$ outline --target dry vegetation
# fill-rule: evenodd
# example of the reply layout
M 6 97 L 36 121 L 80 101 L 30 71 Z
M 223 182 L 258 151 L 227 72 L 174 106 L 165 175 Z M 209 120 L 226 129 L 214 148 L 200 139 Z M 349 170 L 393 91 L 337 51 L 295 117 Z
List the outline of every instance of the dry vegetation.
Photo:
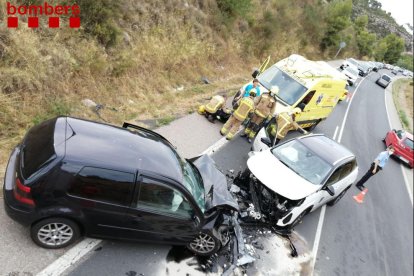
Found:
M 400 79 L 396 81 L 393 85 L 393 94 L 394 102 L 397 108 L 403 128 L 404 128 L 413 134 L 413 116 L 414 118 L 413 109 L 413 95 L 414 91 L 413 86 L 413 80 L 405 78 L 404 79 Z
M 318 0 L 295 0 L 251 1 L 254 9 L 240 18 L 221 13 L 216 0 L 164 0 L 122 1 L 99 0 L 93 9 L 107 9 L 102 27 L 98 25 L 85 25 L 90 18 L 82 18 L 82 28 L 78 30 L 63 26 L 59 29 L 48 29 L 45 20 L 41 20 L 39 29 L 29 29 L 21 19 L 19 29 L 8 29 L 4 23 L 0 25 L 0 175 L 12 147 L 17 143 L 28 128 L 46 119 L 59 115 L 68 115 L 119 124 L 124 120 L 157 118 L 164 122 L 172 120 L 176 115 L 191 112 L 209 96 L 222 90 L 234 91 L 249 78 L 252 68 L 259 65 L 259 61 L 271 54 L 273 62 L 295 52 L 314 59 L 322 59 L 323 55 L 318 49 L 318 42 L 322 33 L 321 23 L 322 9 Z M 103 105 L 100 117 L 80 102 L 87 98 Z M 0 0 L 0 18 L 5 18 L 6 0 Z M 206 76 L 212 84 L 202 84 L 201 76 Z M 91 30 L 87 26 L 97 26 L 102 28 Z M 92 2 L 82 1 L 86 5 L 93 6 Z M 85 10 L 81 10 L 81 15 L 85 16 Z

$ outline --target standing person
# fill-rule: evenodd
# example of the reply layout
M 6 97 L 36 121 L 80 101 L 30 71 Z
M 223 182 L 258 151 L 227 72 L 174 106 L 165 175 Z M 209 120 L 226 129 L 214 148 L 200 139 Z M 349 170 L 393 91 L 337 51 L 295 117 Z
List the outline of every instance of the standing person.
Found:
M 361 191 L 365 189 L 364 183 L 372 176 L 376 174 L 381 170 L 384 168 L 388 161 L 390 156 L 394 153 L 395 150 L 393 146 L 391 145 L 384 151 L 380 153 L 379 154 L 375 159 L 371 165 L 369 169 L 363 177 L 356 183 L 356 187 Z
M 303 134 L 307 134 L 308 132 L 300 127 L 298 123 L 296 121 L 296 115 L 300 114 L 302 110 L 298 107 L 294 108 L 294 109 L 287 112 L 283 112 L 279 114 L 274 122 L 270 126 L 270 135 L 276 138 L 275 144 L 277 144 L 280 140 L 284 139 L 286 135 L 289 131 L 294 129 L 297 130 L 299 129 Z M 277 135 L 276 133 L 277 130 Z
M 226 135 L 226 140 L 231 140 L 238 130 L 240 126 L 243 122 L 249 115 L 249 114 L 253 112 L 254 108 L 254 98 L 256 94 L 254 90 L 251 90 L 249 96 L 250 97 L 242 98 L 237 102 L 237 108 L 223 126 L 219 133 L 222 135 Z
M 247 136 L 249 143 L 251 143 L 253 138 L 257 133 L 265 120 L 270 116 L 271 117 L 275 113 L 276 103 L 275 94 L 277 94 L 279 89 L 277 87 L 272 90 L 274 91 L 269 91 L 269 93 L 262 94 L 259 98 L 256 97 L 254 113 L 242 136 Z
M 237 103 L 241 98 L 245 97 L 249 97 L 250 93 L 250 91 L 254 90 L 256 94 L 256 97 L 260 96 L 260 88 L 258 79 L 255 78 L 252 83 L 247 85 L 244 90 L 240 89 L 240 90 L 236 95 L 233 100 L 232 103 L 233 108 L 237 108 Z

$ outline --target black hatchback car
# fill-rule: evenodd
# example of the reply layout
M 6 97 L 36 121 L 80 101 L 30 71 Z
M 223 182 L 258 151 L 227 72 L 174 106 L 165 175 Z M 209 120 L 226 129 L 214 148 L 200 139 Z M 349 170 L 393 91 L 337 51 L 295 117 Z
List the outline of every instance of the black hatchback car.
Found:
M 180 245 L 186 245 L 193 252 L 200 255 L 209 255 L 217 251 L 228 242 L 232 224 L 232 217 L 239 207 L 228 190 L 226 177 L 216 167 L 214 162 L 209 156 L 205 155 L 189 160 L 181 158 L 170 143 L 160 135 L 152 131 L 127 123 L 120 127 L 68 117 L 58 117 L 42 123 L 30 129 L 21 143 L 13 150 L 7 166 L 4 185 L 5 207 L 9 216 L 22 224 L 30 226 L 32 239 L 39 245 L 46 248 L 60 248 L 70 245 L 82 235 L 99 238 L 109 238 L 157 242 Z

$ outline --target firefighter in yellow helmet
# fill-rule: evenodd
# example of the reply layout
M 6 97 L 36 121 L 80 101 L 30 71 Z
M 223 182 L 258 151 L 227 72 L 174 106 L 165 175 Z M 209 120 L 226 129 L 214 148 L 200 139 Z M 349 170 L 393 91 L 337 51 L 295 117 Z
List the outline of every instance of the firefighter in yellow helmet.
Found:
M 279 89 L 278 87 L 274 87 L 269 93 L 265 93 L 258 97 L 255 101 L 255 108 L 254 113 L 242 136 L 247 136 L 248 140 L 250 143 L 261 127 L 265 120 L 272 117 L 275 111 L 276 106 L 276 102 L 275 95 L 278 93 Z
M 269 132 L 272 137 L 276 136 L 276 140 L 275 144 L 277 144 L 280 140 L 284 139 L 287 133 L 291 130 L 299 130 L 304 134 L 308 134 L 307 130 L 302 129 L 296 121 L 296 115 L 300 114 L 302 110 L 297 107 L 287 112 L 283 112 L 281 113 L 277 116 L 275 121 L 269 125 L 270 130 Z M 276 130 L 277 132 L 277 137 L 276 134 Z
M 214 123 L 214 122 L 216 118 L 227 119 L 230 115 L 230 110 L 228 110 L 225 106 L 227 98 L 227 96 L 225 95 L 214 95 L 209 102 L 205 105 L 200 106 L 198 111 L 200 115 L 204 115 L 210 122 Z
M 226 135 L 226 140 L 231 140 L 234 136 L 243 122 L 249 115 L 249 114 L 253 112 L 254 108 L 254 98 L 256 95 L 256 91 L 251 90 L 248 97 L 241 98 L 237 102 L 237 107 L 233 113 L 224 125 L 220 131 L 221 135 Z

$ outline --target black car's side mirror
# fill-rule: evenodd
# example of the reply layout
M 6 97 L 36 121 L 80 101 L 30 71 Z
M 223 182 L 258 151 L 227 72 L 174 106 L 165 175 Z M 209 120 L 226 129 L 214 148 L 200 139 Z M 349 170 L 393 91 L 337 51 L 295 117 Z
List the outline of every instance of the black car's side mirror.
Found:
M 322 189 L 326 191 L 327 191 L 330 196 L 334 196 L 335 194 L 335 193 L 334 189 L 330 186 L 327 186 Z
M 271 140 L 267 137 L 262 137 L 261 139 L 261 143 L 262 142 L 266 145 L 270 147 L 272 146 L 272 144 Z
M 252 74 L 252 77 L 255 78 L 260 74 L 260 71 L 257 69 L 255 69 Z

